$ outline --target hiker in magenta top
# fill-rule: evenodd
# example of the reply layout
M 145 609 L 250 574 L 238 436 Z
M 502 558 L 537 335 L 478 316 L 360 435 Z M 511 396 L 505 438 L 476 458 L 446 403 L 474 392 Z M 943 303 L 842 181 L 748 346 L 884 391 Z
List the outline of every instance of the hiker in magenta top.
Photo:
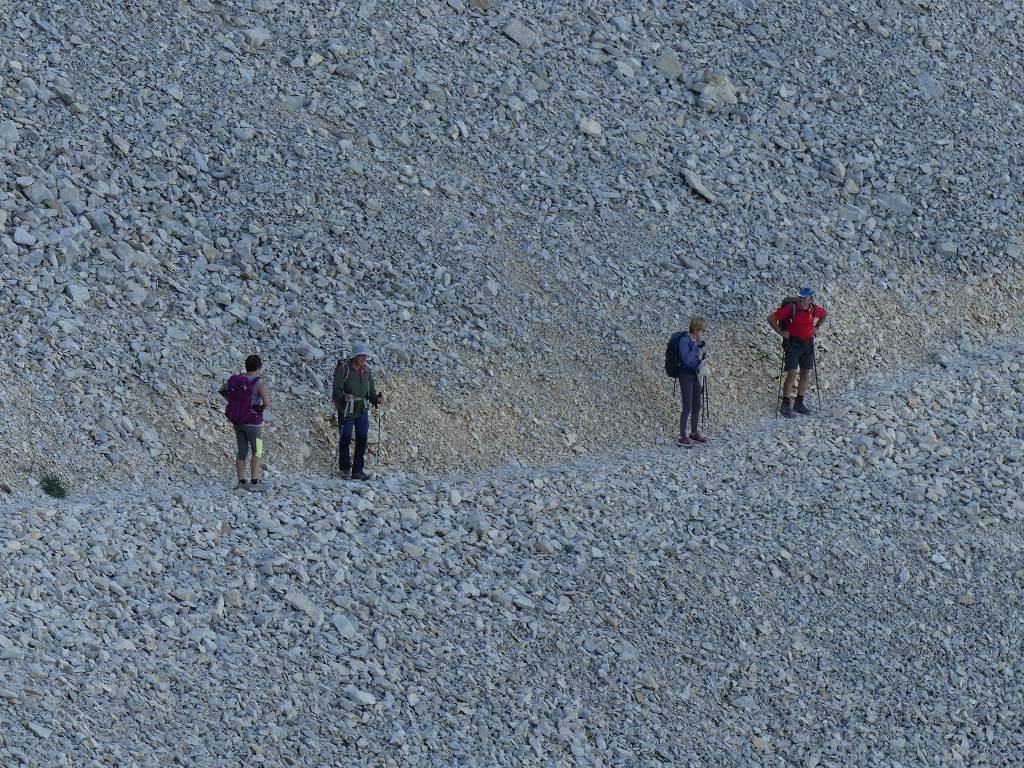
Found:
M 257 486 L 260 480 L 263 445 L 262 435 L 263 413 L 269 406 L 268 388 L 262 376 L 262 361 L 260 356 L 255 354 L 247 357 L 245 361 L 246 372 L 231 376 L 218 392 L 227 400 L 225 415 L 233 424 L 237 449 L 235 465 L 239 488 L 246 488 L 246 463 L 251 451 L 250 470 L 251 486 Z
M 813 302 L 813 289 L 806 287 L 800 289 L 799 295 L 768 315 L 767 321 L 774 331 L 783 338 L 783 346 L 785 379 L 780 409 L 783 416 L 793 417 L 795 413 L 806 415 L 810 413 L 805 403 L 805 397 L 809 384 L 811 371 L 815 368 L 814 339 L 817 330 L 825 321 L 828 314 L 825 309 Z M 794 383 L 799 372 L 799 380 L 795 402 L 791 398 Z
M 369 431 L 369 405 L 379 406 L 383 401 L 383 395 L 377 392 L 375 378 L 368 364 L 369 352 L 365 344 L 357 342 L 348 358 L 337 361 L 334 373 L 332 388 L 332 400 L 338 415 L 339 435 L 339 469 L 343 477 L 359 480 L 369 479 L 369 475 L 363 470 Z M 349 451 L 354 431 L 355 445 L 354 458 Z
M 680 386 L 682 408 L 679 423 L 679 434 L 677 445 L 689 447 L 693 445 L 706 443 L 708 439 L 699 433 L 699 422 L 701 410 L 702 384 L 698 374 L 704 358 L 704 340 L 707 330 L 707 321 L 701 317 L 690 318 L 688 333 L 680 336 L 678 350 L 680 365 L 678 378 Z M 689 419 L 691 429 L 687 435 L 687 423 Z

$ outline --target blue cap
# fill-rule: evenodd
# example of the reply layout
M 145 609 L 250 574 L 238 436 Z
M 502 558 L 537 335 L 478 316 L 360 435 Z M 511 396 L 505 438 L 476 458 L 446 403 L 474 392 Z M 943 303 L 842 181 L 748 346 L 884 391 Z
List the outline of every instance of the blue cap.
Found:
M 814 295 L 814 291 L 809 287 L 802 287 L 799 291 L 799 297 L 804 298 L 812 298 Z
M 370 353 L 366 344 L 361 342 L 357 342 L 353 347 L 348 359 L 351 359 L 357 356 L 363 355 L 368 357 Z

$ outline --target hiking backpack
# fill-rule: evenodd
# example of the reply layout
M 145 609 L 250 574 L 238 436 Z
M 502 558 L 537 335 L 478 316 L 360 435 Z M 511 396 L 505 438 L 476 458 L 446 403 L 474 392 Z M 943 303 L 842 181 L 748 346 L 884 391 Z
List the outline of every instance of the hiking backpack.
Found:
M 225 388 L 228 401 L 225 411 L 225 417 L 234 424 L 242 424 L 251 423 L 257 415 L 253 407 L 256 392 L 260 379 L 250 379 L 246 374 L 236 374 L 230 377 Z
M 783 299 L 778 308 L 780 310 L 785 307 L 789 307 L 790 313 L 788 319 L 780 320 L 780 327 L 784 330 L 788 329 L 789 325 L 793 322 L 800 297 L 789 296 Z M 817 305 L 811 302 L 810 306 L 812 313 L 816 310 Z
M 333 394 L 335 387 L 339 382 L 339 372 L 342 377 L 340 380 L 342 384 L 347 380 L 349 371 L 349 365 L 347 360 L 343 358 L 339 358 L 336 363 L 328 389 L 328 395 L 329 399 L 333 399 Z
M 339 383 L 343 385 L 348 379 L 351 372 L 351 368 L 347 359 L 342 358 L 337 360 L 330 385 L 329 397 L 333 399 L 333 392 L 335 388 Z M 368 375 L 372 376 L 372 371 L 367 363 L 366 370 Z
M 682 370 L 682 363 L 679 353 L 679 342 L 686 332 L 675 332 L 670 338 L 667 345 L 665 355 L 665 371 L 666 375 L 672 378 L 678 378 Z

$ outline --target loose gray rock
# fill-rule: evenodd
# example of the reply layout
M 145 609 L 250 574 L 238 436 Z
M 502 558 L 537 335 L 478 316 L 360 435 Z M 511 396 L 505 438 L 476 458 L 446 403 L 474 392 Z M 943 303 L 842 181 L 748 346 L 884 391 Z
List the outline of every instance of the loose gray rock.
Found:
M 524 48 L 530 48 L 536 46 L 539 42 L 540 38 L 537 34 L 518 19 L 513 19 L 504 28 L 503 33 Z
M 696 172 L 689 169 L 683 169 L 682 174 L 688 185 L 692 189 L 709 202 L 713 203 L 717 203 L 717 197 L 704 183 L 700 177 Z
M 65 293 L 69 296 L 74 303 L 79 304 L 84 304 L 90 299 L 90 292 L 86 287 L 76 284 L 68 284 L 65 289 Z
M 681 76 L 683 71 L 681 62 L 678 57 L 673 53 L 665 53 L 655 59 L 654 65 L 661 75 L 671 80 L 677 79 Z
M 0 147 L 5 147 L 13 150 L 18 144 L 20 134 L 17 125 L 11 121 L 7 120 L 0 120 Z
M 602 127 L 598 121 L 589 117 L 582 117 L 579 122 L 579 130 L 586 135 L 594 137 L 599 137 L 602 132 Z

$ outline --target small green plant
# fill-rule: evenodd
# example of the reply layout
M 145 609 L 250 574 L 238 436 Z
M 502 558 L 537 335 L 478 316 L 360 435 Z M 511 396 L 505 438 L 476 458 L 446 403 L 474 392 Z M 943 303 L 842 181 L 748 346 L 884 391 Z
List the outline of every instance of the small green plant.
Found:
M 52 473 L 47 473 L 42 476 L 40 480 L 40 487 L 47 495 L 59 499 L 64 499 L 67 495 L 67 490 L 60 478 Z

